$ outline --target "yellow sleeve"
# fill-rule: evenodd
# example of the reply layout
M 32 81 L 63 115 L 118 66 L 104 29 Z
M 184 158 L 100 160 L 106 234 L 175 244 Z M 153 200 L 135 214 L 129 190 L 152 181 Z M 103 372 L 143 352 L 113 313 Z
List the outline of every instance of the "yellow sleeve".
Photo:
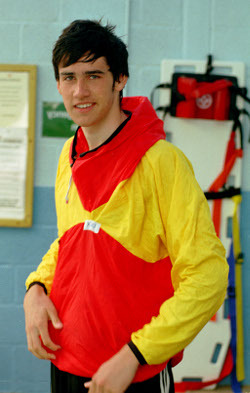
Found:
M 44 256 L 36 271 L 32 272 L 28 277 L 25 284 L 27 289 L 28 289 L 31 283 L 35 282 L 39 282 L 45 285 L 48 295 L 49 295 L 51 290 L 57 261 L 58 252 L 59 244 L 59 239 L 56 239 L 51 245 L 49 250 L 48 251 Z
M 151 322 L 147 324 L 141 329 L 131 335 L 132 341 L 144 357 L 148 364 L 158 364 L 172 357 L 187 346 L 216 312 L 223 302 L 226 293 L 228 274 L 228 266 L 225 256 L 225 250 L 215 232 L 208 205 L 203 193 L 195 179 L 191 165 L 182 152 L 169 144 L 164 149 L 164 154 L 156 154 L 151 160 L 151 165 L 155 173 L 155 180 L 158 193 L 160 211 L 165 228 L 165 243 L 173 265 L 171 275 L 174 291 L 174 296 L 163 303 L 157 316 L 152 318 Z

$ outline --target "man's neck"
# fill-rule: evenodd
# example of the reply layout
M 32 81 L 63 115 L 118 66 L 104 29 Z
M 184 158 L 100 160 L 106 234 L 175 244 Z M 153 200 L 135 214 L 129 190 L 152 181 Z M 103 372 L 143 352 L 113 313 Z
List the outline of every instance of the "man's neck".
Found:
M 98 125 L 94 125 L 90 127 L 82 127 L 83 132 L 87 141 L 89 148 L 89 150 L 92 150 L 104 143 L 121 124 L 125 121 L 127 117 L 121 109 L 110 121 L 106 121 L 102 124 L 98 123 Z

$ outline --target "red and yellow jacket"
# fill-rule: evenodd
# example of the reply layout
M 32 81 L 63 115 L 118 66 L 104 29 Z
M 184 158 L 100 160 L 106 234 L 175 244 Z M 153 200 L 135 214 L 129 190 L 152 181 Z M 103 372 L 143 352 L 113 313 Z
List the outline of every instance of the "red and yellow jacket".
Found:
M 224 248 L 215 233 L 208 205 L 203 193 L 195 179 L 191 165 L 181 151 L 166 141 L 162 123 L 157 117 L 149 101 L 144 97 L 123 98 L 122 108 L 130 113 L 130 117 L 108 142 L 90 152 L 83 133 L 79 127 L 76 137 L 66 142 L 60 157 L 55 189 L 58 224 L 58 236 L 35 272 L 31 273 L 26 282 L 27 288 L 33 282 L 42 282 L 58 311 L 63 327 L 62 331 L 56 331 L 50 326 L 51 338 L 62 347 L 53 363 L 60 369 L 78 375 L 91 377 L 102 363 L 111 357 L 125 344 L 131 340 L 148 364 L 139 366 L 134 382 L 147 379 L 161 371 L 167 362 L 186 347 L 222 304 L 226 292 L 228 268 Z M 68 192 L 68 185 L 72 174 L 73 181 Z M 64 199 L 68 193 L 68 204 Z

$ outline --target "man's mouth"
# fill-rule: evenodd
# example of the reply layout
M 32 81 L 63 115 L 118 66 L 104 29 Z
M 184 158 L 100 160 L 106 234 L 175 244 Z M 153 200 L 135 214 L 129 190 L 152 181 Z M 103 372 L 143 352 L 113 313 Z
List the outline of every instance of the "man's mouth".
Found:
M 89 108 L 90 107 L 94 105 L 93 103 L 87 103 L 85 104 L 80 104 L 76 105 L 76 108 L 83 109 Z

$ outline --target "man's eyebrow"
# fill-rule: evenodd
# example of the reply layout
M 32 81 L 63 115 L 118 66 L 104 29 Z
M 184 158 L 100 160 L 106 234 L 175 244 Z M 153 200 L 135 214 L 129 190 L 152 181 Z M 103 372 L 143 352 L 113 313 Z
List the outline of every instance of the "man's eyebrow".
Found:
M 58 73 L 63 76 L 74 75 L 74 72 L 73 72 L 61 71 L 63 72 Z
M 93 71 L 88 71 L 84 72 L 85 75 L 96 74 L 104 74 L 105 72 L 106 71 L 98 70 L 91 70 Z
M 99 74 L 105 74 L 105 71 L 99 70 L 88 70 L 90 71 L 86 71 L 82 74 L 88 75 Z M 60 75 L 64 76 L 68 76 L 75 75 L 75 72 L 66 71 L 62 71 L 61 70 Z

